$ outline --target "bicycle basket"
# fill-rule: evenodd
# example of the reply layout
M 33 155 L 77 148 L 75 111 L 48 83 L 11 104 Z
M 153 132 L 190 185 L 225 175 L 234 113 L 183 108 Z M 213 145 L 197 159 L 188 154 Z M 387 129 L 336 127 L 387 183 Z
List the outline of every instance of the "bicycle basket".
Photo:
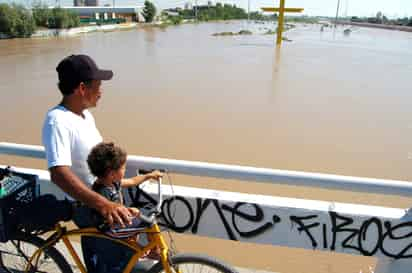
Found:
M 33 201 L 39 194 L 38 177 L 35 175 L 18 172 L 8 169 L 0 169 L 1 179 L 0 181 L 1 185 L 0 208 L 0 242 L 5 242 L 9 240 L 17 230 L 15 213 L 18 209 L 20 207 Z

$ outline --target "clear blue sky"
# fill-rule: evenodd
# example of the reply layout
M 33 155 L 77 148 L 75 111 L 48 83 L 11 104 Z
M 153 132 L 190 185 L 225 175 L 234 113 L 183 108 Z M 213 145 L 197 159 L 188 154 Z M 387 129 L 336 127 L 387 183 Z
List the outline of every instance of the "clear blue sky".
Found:
M 378 11 L 380 11 L 389 18 L 409 16 L 408 17 L 412 16 L 412 0 L 340 0 L 340 15 L 345 16 L 375 16 Z M 308 15 L 335 16 L 338 0 L 286 0 L 286 7 L 301 7 L 305 9 L 304 13 Z M 211 0 L 215 2 L 234 4 L 247 10 L 248 5 L 248 1 L 250 1 L 251 10 L 257 10 L 264 6 L 279 6 L 279 0 Z M 202 4 L 206 4 L 208 0 L 152 0 L 158 8 L 183 7 L 186 1 L 187 2 Z M 116 6 L 121 5 L 142 5 L 145 0 L 115 0 Z M 61 1 L 61 5 L 73 5 L 73 0 L 41 0 L 53 6 L 57 1 Z M 0 0 L 0 2 L 10 2 L 14 1 L 22 3 L 31 3 L 36 0 Z M 113 0 L 99 0 L 101 5 L 107 4 L 111 4 Z

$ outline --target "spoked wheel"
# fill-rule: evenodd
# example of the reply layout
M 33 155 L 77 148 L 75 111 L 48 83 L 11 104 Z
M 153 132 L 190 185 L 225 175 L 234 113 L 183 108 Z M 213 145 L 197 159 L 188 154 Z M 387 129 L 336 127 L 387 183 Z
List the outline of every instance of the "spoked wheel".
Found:
M 18 273 L 25 272 L 30 258 L 38 248 L 44 245 L 45 241 L 39 237 L 29 236 L 25 236 L 15 240 L 11 240 L 5 243 L 0 243 L 0 273 Z M 49 247 L 42 252 L 37 262 L 31 266 L 28 272 L 33 273 L 73 273 L 70 266 L 62 255 L 53 247 Z
M 171 257 L 171 261 L 172 265 L 171 267 L 172 273 L 238 273 L 235 269 L 216 259 L 211 257 L 195 254 L 182 254 Z M 150 269 L 149 273 L 156 273 L 165 272 L 161 263 L 159 262 Z

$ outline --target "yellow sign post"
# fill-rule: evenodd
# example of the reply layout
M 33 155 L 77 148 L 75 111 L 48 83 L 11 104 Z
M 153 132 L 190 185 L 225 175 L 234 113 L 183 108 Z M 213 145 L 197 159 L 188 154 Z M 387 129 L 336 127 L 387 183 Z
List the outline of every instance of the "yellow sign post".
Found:
M 305 9 L 301 8 L 285 8 L 285 0 L 280 0 L 280 6 L 279 8 L 265 7 L 261 8 L 263 11 L 268 12 L 279 12 L 278 20 L 277 35 L 277 45 L 280 45 L 282 40 L 282 34 L 284 22 L 284 14 L 285 12 L 298 13 L 302 12 Z

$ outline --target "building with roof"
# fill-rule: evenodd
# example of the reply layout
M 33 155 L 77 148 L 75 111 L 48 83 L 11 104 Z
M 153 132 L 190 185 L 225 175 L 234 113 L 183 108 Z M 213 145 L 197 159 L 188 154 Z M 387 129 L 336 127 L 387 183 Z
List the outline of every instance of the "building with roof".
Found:
M 85 0 L 85 6 L 99 6 L 99 1 L 97 0 Z
M 86 23 L 96 24 L 103 23 L 113 23 L 132 22 L 136 22 L 140 21 L 141 15 L 140 15 L 143 8 L 142 6 L 115 6 L 117 7 L 109 6 L 75 6 L 73 7 L 61 7 L 64 9 L 72 11 L 78 14 L 80 18 L 81 22 Z M 99 1 L 97 0 L 85 0 L 88 1 Z M 76 0 L 81 1 L 83 0 Z

